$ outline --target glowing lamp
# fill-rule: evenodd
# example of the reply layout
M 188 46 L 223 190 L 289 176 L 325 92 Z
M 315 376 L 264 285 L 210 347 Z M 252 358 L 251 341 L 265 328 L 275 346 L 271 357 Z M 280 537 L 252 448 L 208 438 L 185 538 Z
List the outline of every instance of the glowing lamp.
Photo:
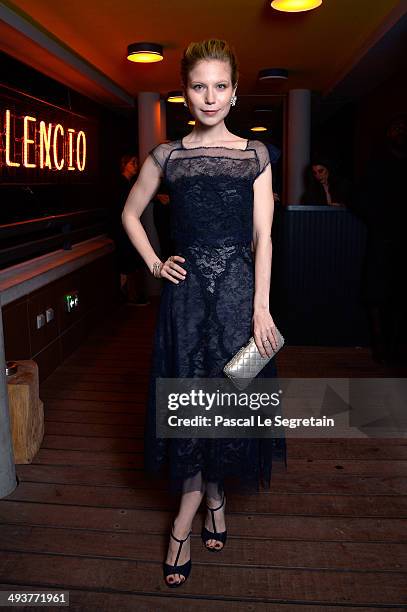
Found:
M 158 62 L 163 60 L 163 47 L 159 44 L 147 42 L 137 42 L 129 45 L 127 51 L 127 58 L 129 61 L 141 63 L 149 63 Z
M 279 11 L 286 12 L 299 12 L 308 11 L 317 8 L 322 4 L 322 0 L 273 0 L 271 3 L 271 7 Z
M 172 91 L 168 93 L 167 97 L 167 101 L 173 103 L 182 103 L 186 100 L 185 99 L 181 91 Z

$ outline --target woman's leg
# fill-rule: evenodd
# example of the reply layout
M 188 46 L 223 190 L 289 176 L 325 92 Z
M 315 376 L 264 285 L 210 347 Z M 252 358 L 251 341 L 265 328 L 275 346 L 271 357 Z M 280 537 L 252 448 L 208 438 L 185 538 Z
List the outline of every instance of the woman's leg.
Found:
M 206 485 L 206 502 L 209 508 L 219 508 L 219 509 L 214 512 L 214 516 L 216 531 L 220 533 L 226 530 L 225 515 L 225 510 L 226 500 L 220 509 L 219 507 L 224 499 L 224 491 L 222 486 L 218 483 L 208 481 Z M 220 541 L 215 539 L 211 539 L 206 542 L 206 546 L 209 548 L 215 548 L 219 550 L 223 547 L 223 543 Z M 205 521 L 205 526 L 208 530 L 213 531 L 212 513 L 208 510 L 207 511 Z
M 196 476 L 185 480 L 178 513 L 174 521 L 174 528 L 173 533 L 176 538 L 181 539 L 186 538 L 191 528 L 194 517 L 202 501 L 205 491 L 205 484 L 201 476 L 201 472 Z M 174 565 L 176 557 L 180 544 L 170 537 L 170 539 L 166 563 Z M 190 537 L 182 546 L 181 552 L 177 564 L 182 565 L 190 559 Z M 166 578 L 167 582 L 171 584 L 180 582 L 186 579 L 179 574 L 175 573 L 170 575 Z

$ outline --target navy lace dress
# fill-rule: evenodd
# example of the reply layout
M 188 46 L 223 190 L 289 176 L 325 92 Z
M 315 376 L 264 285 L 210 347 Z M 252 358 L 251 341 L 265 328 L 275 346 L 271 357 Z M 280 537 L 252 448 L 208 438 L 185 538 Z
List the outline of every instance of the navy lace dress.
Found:
M 175 249 L 173 254 L 184 256 L 185 262 L 179 264 L 187 270 L 186 279 L 176 284 L 164 278 L 154 339 L 145 430 L 145 469 L 152 475 L 167 476 L 171 492 L 203 490 L 202 482 L 215 483 L 218 489 L 230 488 L 239 492 L 257 492 L 261 486 L 269 489 L 272 467 L 277 461 L 282 469 L 286 469 L 286 446 L 284 438 L 266 439 L 215 439 L 211 438 L 171 439 L 156 437 L 155 424 L 156 378 L 197 377 L 224 377 L 223 367 L 252 334 L 254 283 L 254 257 L 251 247 L 253 228 L 253 183 L 270 163 L 267 148 L 259 141 L 248 141 L 244 149 L 221 147 L 187 147 L 180 140 L 158 145 L 149 153 L 160 168 L 170 195 L 170 230 Z M 266 377 L 277 376 L 275 363 L 272 359 L 258 376 Z

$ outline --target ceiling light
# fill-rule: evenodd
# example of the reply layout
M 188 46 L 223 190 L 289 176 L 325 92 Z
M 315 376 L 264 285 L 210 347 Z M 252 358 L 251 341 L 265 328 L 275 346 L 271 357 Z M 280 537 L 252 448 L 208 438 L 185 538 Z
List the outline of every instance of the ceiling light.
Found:
M 136 42 L 138 43 L 133 43 L 128 46 L 127 55 L 127 59 L 132 62 L 149 63 L 158 62 L 163 60 L 163 47 L 159 44 L 148 42 Z
M 260 80 L 277 79 L 281 79 L 285 80 L 288 79 L 288 70 L 281 68 L 266 68 L 268 69 L 263 69 L 259 71 L 258 78 Z
M 177 103 L 182 103 L 186 100 L 185 99 L 182 92 L 180 91 L 170 91 L 167 96 L 167 100 L 168 102 Z
M 261 106 L 263 107 L 256 107 L 254 110 L 254 112 L 273 112 L 273 108 L 271 107 Z
M 262 132 L 267 131 L 267 128 L 263 126 L 255 126 L 249 129 L 254 132 Z
M 273 0 L 271 3 L 271 7 L 279 11 L 288 12 L 299 12 L 311 10 L 317 8 L 322 4 L 322 0 Z

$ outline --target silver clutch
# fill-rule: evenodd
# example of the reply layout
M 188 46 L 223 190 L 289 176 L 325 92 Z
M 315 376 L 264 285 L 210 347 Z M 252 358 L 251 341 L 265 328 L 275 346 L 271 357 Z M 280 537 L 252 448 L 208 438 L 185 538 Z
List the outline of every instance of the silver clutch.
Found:
M 254 337 L 251 337 L 247 344 L 242 347 L 223 368 L 225 375 L 229 377 L 236 387 L 242 390 L 248 386 L 251 382 L 263 368 L 276 354 L 280 350 L 284 344 L 284 338 L 276 327 L 275 329 L 277 340 L 277 347 L 275 351 L 271 344 L 270 347 L 273 353 L 271 356 L 262 357 L 257 348 Z

